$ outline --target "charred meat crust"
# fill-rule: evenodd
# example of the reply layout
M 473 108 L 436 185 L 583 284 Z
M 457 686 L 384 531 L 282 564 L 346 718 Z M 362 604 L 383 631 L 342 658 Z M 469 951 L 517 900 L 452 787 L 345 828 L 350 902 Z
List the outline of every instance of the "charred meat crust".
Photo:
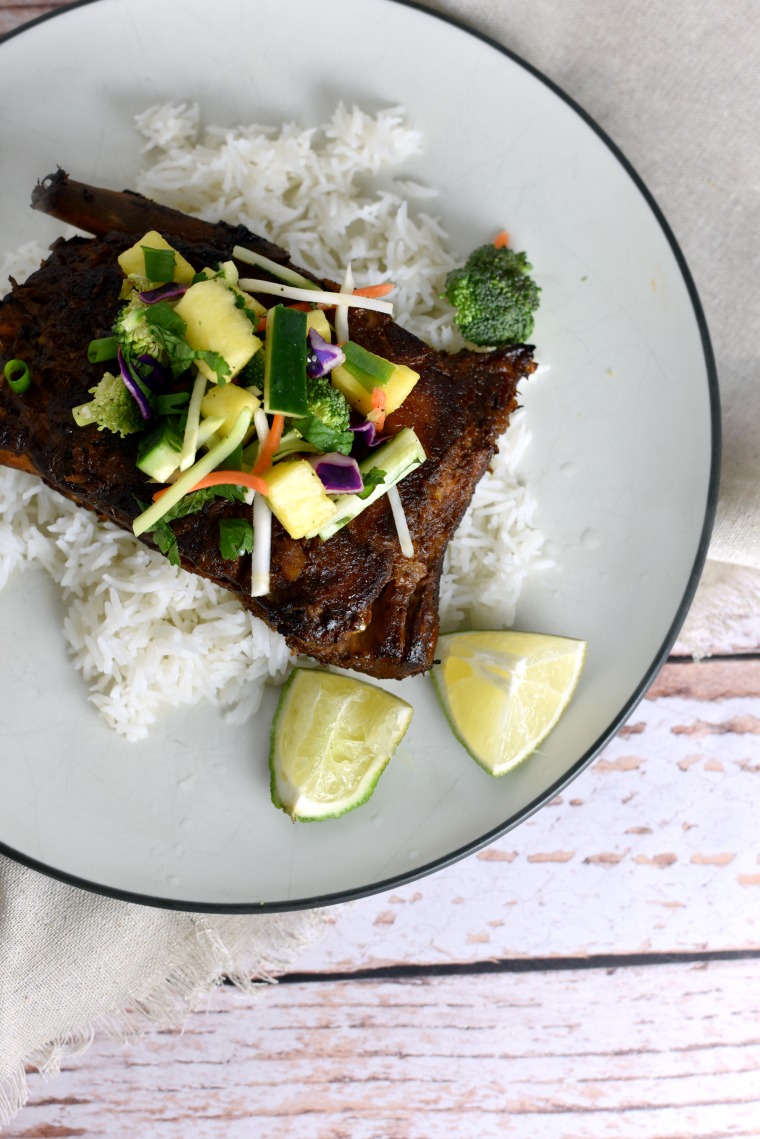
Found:
M 383 497 L 325 543 L 318 539 L 294 542 L 273 519 L 271 593 L 265 598 L 249 597 L 250 558 L 223 560 L 218 552 L 219 519 L 239 514 L 244 508 L 218 499 L 202 513 L 173 523 L 184 567 L 230 589 L 247 608 L 285 636 L 293 651 L 381 678 L 401 678 L 430 668 L 438 632 L 438 588 L 444 551 L 494 453 L 516 402 L 516 384 L 534 370 L 531 346 L 515 346 L 491 353 L 438 353 L 379 313 L 351 310 L 350 335 L 372 351 L 415 368 L 421 377 L 405 404 L 386 421 L 389 432 L 413 425 L 429 459 L 399 485 L 415 551 L 411 559 L 401 555 L 388 501 Z M 22 396 L 0 386 L 0 462 L 39 473 L 48 485 L 127 530 L 151 490 L 135 465 L 136 440 L 74 425 L 71 412 L 103 374 L 103 366 L 87 363 L 87 343 L 110 328 L 118 307 L 121 274 L 115 257 L 147 229 L 158 229 L 197 267 L 229 259 L 233 245 L 243 244 L 287 265 L 285 252 L 239 227 L 193 220 L 132 193 L 119 194 L 73 183 L 60 171 L 35 190 L 35 205 L 98 236 L 57 241 L 42 267 L 0 304 L 0 364 L 17 356 L 32 366 L 32 387 Z

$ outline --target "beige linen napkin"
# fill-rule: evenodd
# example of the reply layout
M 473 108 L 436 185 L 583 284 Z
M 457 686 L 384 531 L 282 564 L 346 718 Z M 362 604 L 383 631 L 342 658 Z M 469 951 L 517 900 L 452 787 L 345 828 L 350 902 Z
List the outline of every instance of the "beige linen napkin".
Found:
M 0 1126 L 8 1121 L 28 1098 L 24 1065 L 31 1064 L 49 1075 L 57 1071 L 63 1055 L 84 1050 L 98 1030 L 125 1039 L 151 1026 L 177 1026 L 225 976 L 247 989 L 287 970 L 324 927 L 323 914 L 315 911 L 255 916 L 209 916 L 153 909 L 92 895 L 0 858 Z
M 724 408 L 725 455 L 723 487 L 706 588 L 701 591 L 684 636 L 696 651 L 720 639 L 760 597 L 760 575 L 745 567 L 760 567 L 760 387 L 757 382 L 758 278 L 757 192 L 760 181 L 760 149 L 756 135 L 759 26 L 753 0 L 622 0 L 428 0 L 429 8 L 468 23 L 517 52 L 565 89 L 618 144 L 652 190 L 669 221 L 691 267 L 707 315 L 718 363 Z M 54 1071 L 63 1048 L 85 1045 L 94 1029 L 127 1034 L 154 1020 L 177 1022 L 223 973 L 245 977 L 285 968 L 319 925 L 318 914 L 213 918 L 154 910 L 88 895 L 0 859 L 0 1121 L 9 1117 L 25 1099 L 24 1061 Z

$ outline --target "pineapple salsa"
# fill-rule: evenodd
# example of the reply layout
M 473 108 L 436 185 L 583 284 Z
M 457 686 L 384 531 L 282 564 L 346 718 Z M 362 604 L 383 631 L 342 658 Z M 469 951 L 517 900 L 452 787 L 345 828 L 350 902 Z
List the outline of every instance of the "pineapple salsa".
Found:
M 152 502 L 143 502 L 133 525 L 135 535 L 149 534 L 173 563 L 181 561 L 171 521 L 202 510 L 214 496 L 253 504 L 252 517 L 225 518 L 220 524 L 219 547 L 222 557 L 233 559 L 253 551 L 251 592 L 256 596 L 268 593 L 271 517 L 273 513 L 292 539 L 329 538 L 381 495 L 389 496 L 403 554 L 412 557 L 413 549 L 396 484 L 425 460 L 425 452 L 412 428 L 383 438 L 385 418 L 402 404 L 420 377 L 414 370 L 377 356 L 348 338 L 348 307 L 392 313 L 392 305 L 384 299 L 392 284 L 354 290 L 350 267 L 339 292 L 325 292 L 311 280 L 252 251 L 236 246 L 233 257 L 266 272 L 267 278 L 241 280 L 233 260 L 197 271 L 157 232 L 151 231 L 117 258 L 124 275 L 120 309 L 111 335 L 90 342 L 89 362 L 112 364 L 90 393 L 93 399 L 73 409 L 74 422 L 125 436 L 139 433 L 136 466 L 157 485 Z M 274 297 L 273 307 L 265 308 L 254 294 Z

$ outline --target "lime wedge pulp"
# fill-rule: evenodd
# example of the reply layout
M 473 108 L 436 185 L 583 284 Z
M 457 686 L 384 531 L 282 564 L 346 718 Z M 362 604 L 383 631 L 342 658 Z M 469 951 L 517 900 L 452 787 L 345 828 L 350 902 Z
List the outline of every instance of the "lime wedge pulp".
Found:
M 585 661 L 586 645 L 584 641 L 550 635 L 510 632 L 461 632 L 439 637 L 432 676 L 437 693 L 453 732 L 469 753 L 488 773 L 497 776 L 506 773 L 535 751 L 557 723 L 572 698 Z
M 412 717 L 412 708 L 408 703 L 376 686 L 350 677 L 313 669 L 296 668 L 283 688 L 273 722 L 270 740 L 270 782 L 272 802 L 296 820 L 309 821 L 337 817 L 363 804 L 371 795 L 379 777 L 404 736 Z

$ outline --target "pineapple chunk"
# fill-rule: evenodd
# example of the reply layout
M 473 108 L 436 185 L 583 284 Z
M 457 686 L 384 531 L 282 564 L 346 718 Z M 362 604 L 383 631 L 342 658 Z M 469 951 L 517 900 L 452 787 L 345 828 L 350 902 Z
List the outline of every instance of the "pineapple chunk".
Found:
M 237 308 L 232 290 L 220 280 L 202 280 L 191 286 L 175 306 L 175 310 L 185 321 L 187 326 L 186 340 L 193 349 L 217 352 L 222 356 L 229 366 L 228 380 L 235 376 L 261 346 L 261 340 L 254 334 L 252 325 L 244 313 Z M 204 361 L 198 360 L 198 369 L 212 382 L 218 381 L 215 373 Z
M 372 409 L 372 392 L 367 390 L 344 366 L 339 365 L 330 371 L 330 377 L 333 384 L 344 395 L 350 406 L 366 417 Z M 404 365 L 395 365 L 393 373 L 390 378 L 382 387 L 386 394 L 386 414 L 389 415 L 403 403 L 419 379 L 419 373 Z
M 213 386 L 206 392 L 201 403 L 201 413 L 203 417 L 224 417 L 224 421 L 217 430 L 222 435 L 229 433 L 235 425 L 239 415 L 245 408 L 250 408 L 252 414 L 261 406 L 260 401 L 253 393 L 234 384 L 226 384 L 222 386 Z
M 223 275 L 223 281 L 234 291 L 237 296 L 242 298 L 246 307 L 256 316 L 260 318 L 266 315 L 266 308 L 255 298 L 237 287 L 239 274 L 234 262 L 230 260 L 220 264 L 217 270 L 205 266 L 196 276 L 208 279 L 218 278 L 220 270 Z
M 328 496 L 323 485 L 312 466 L 304 458 L 276 463 L 263 475 L 269 487 L 268 504 L 292 539 L 299 539 L 323 526 L 336 512 L 336 505 Z
M 307 331 L 313 328 L 326 342 L 331 342 L 332 331 L 328 320 L 323 310 L 317 309 L 307 312 Z
M 155 249 L 168 250 L 174 248 L 156 231 L 149 231 L 133 246 L 121 254 L 118 258 L 118 262 L 125 276 L 135 275 L 140 276 L 145 276 L 145 263 L 142 245 Z M 175 261 L 173 278 L 174 282 L 189 285 L 195 273 L 193 267 L 175 250 Z

